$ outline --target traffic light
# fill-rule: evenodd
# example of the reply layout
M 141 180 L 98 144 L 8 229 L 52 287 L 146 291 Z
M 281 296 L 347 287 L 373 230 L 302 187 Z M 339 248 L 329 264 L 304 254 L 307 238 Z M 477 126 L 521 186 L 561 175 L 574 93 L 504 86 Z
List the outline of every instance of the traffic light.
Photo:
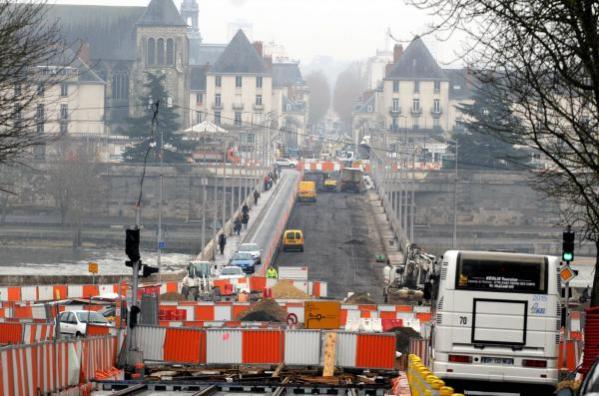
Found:
M 127 229 L 126 232 L 125 250 L 126 254 L 131 261 L 132 262 L 136 262 L 140 260 L 140 230 L 137 228 L 133 229 Z
M 572 262 L 574 258 L 574 251 L 575 233 L 569 229 L 563 233 L 563 245 L 562 260 L 566 262 Z
M 150 276 L 155 273 L 157 273 L 159 272 L 159 268 L 143 264 L 142 279 Z

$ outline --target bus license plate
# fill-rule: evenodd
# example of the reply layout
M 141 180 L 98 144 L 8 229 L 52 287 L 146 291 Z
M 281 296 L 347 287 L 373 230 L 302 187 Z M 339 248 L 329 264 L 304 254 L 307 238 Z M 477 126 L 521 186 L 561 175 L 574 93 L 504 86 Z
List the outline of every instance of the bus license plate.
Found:
M 489 357 L 482 357 L 480 361 L 484 364 L 489 364 L 508 365 L 512 365 L 514 364 L 514 360 L 513 358 L 509 358 Z

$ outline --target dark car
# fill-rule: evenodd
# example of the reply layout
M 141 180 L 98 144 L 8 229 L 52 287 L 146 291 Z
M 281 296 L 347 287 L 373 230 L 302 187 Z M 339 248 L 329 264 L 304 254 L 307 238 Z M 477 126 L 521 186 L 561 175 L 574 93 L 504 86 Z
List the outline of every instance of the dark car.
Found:
M 257 264 L 257 260 L 251 253 L 247 252 L 236 252 L 230 260 L 228 265 L 236 266 L 240 267 L 245 273 L 249 274 L 253 274 L 255 271 L 255 265 Z

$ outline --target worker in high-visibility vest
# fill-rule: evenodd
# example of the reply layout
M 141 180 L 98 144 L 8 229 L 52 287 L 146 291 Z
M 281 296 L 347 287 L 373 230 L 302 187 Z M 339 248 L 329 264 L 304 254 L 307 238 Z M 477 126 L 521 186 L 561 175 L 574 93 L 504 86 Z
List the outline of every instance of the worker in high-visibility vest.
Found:
M 267 278 L 276 279 L 278 278 L 278 273 L 275 267 L 270 266 L 267 270 L 266 272 L 266 276 Z

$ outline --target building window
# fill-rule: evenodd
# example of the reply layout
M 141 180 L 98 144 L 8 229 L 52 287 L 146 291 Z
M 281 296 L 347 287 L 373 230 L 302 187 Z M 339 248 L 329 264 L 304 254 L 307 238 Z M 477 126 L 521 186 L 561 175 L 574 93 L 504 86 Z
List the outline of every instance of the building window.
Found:
M 418 99 L 413 99 L 413 103 L 412 110 L 414 113 L 419 113 L 420 111 L 420 100 Z
M 394 93 L 398 93 L 400 88 L 400 82 L 396 80 L 394 80 L 393 83 L 393 91 Z
M 398 127 L 397 117 L 393 117 L 392 120 L 391 130 L 394 132 L 397 132 L 399 128 Z
M 439 81 L 434 81 L 434 91 L 435 93 L 439 93 L 441 89 L 441 82 Z
M 155 40 L 154 38 L 150 38 L 149 40 L 148 38 L 147 51 L 147 64 L 150 65 L 154 65 L 155 63 Z
M 167 65 L 174 65 L 174 43 L 173 39 L 167 39 L 166 50 L 166 59 Z
M 246 142 L 249 144 L 253 144 L 255 140 L 255 135 L 251 133 L 250 133 L 246 135 Z
M 68 123 L 66 122 L 60 122 L 60 134 L 62 135 L 66 135 L 68 132 Z
M 203 102 L 203 94 L 201 93 L 196 93 L 196 103 L 198 104 L 202 104 Z
M 196 123 L 198 124 L 202 122 L 203 120 L 203 113 L 200 111 L 196 111 Z
M 399 110 L 399 99 L 397 98 L 393 98 L 393 101 L 392 108 L 394 112 L 398 112 Z
M 221 107 L 222 103 L 221 102 L 221 94 L 215 94 L 215 106 L 217 107 Z
M 235 126 L 241 126 L 242 124 L 242 113 L 240 112 L 235 112 L 234 115 L 234 120 Z
M 60 87 L 60 95 L 61 97 L 65 97 L 68 96 L 68 84 L 64 83 L 62 83 Z
M 214 115 L 214 121 L 216 125 L 221 125 L 221 112 L 215 112 Z
M 418 118 L 414 118 L 412 124 L 414 130 L 418 130 L 420 128 L 419 123 L 419 122 Z
M 41 160 L 39 161 L 45 160 L 45 147 L 44 145 L 34 146 L 34 159 L 37 160 Z
M 436 128 L 440 128 L 440 119 L 438 118 L 433 118 L 433 127 Z
M 262 99 L 262 95 L 256 95 L 256 99 L 255 104 L 259 106 L 261 106 L 263 104 Z
M 242 76 L 236 76 L 235 79 L 235 84 L 236 88 L 241 88 L 242 86 L 242 80 L 243 80 Z
M 164 39 L 161 38 L 157 40 L 157 64 L 160 65 L 164 65 L 165 61 L 165 46 Z
M 43 97 L 45 93 L 45 87 L 44 83 L 38 83 L 37 88 L 37 96 Z
M 262 88 L 263 82 L 263 77 L 259 76 L 257 77 L 256 78 L 256 88 Z
M 419 93 L 420 91 L 420 81 L 414 81 L 414 93 Z
M 21 105 L 17 103 L 18 104 L 14 104 L 13 111 L 13 115 L 14 121 L 16 126 L 20 125 L 21 120 L 22 116 L 22 110 Z
M 217 87 L 221 87 L 222 85 L 222 77 L 220 76 L 215 76 L 215 86 Z
M 20 97 L 22 92 L 21 86 L 20 84 L 16 84 L 14 87 L 14 96 L 16 97 Z
M 127 71 L 118 71 L 114 72 L 112 82 L 112 98 L 116 100 L 125 100 L 129 98 L 129 79 Z
M 433 108 L 433 112 L 437 114 L 440 113 L 441 110 L 440 105 L 440 100 L 438 99 L 434 99 L 433 105 L 434 104 Z
M 61 104 L 60 107 L 60 116 L 59 114 L 60 120 L 68 120 L 68 104 Z

